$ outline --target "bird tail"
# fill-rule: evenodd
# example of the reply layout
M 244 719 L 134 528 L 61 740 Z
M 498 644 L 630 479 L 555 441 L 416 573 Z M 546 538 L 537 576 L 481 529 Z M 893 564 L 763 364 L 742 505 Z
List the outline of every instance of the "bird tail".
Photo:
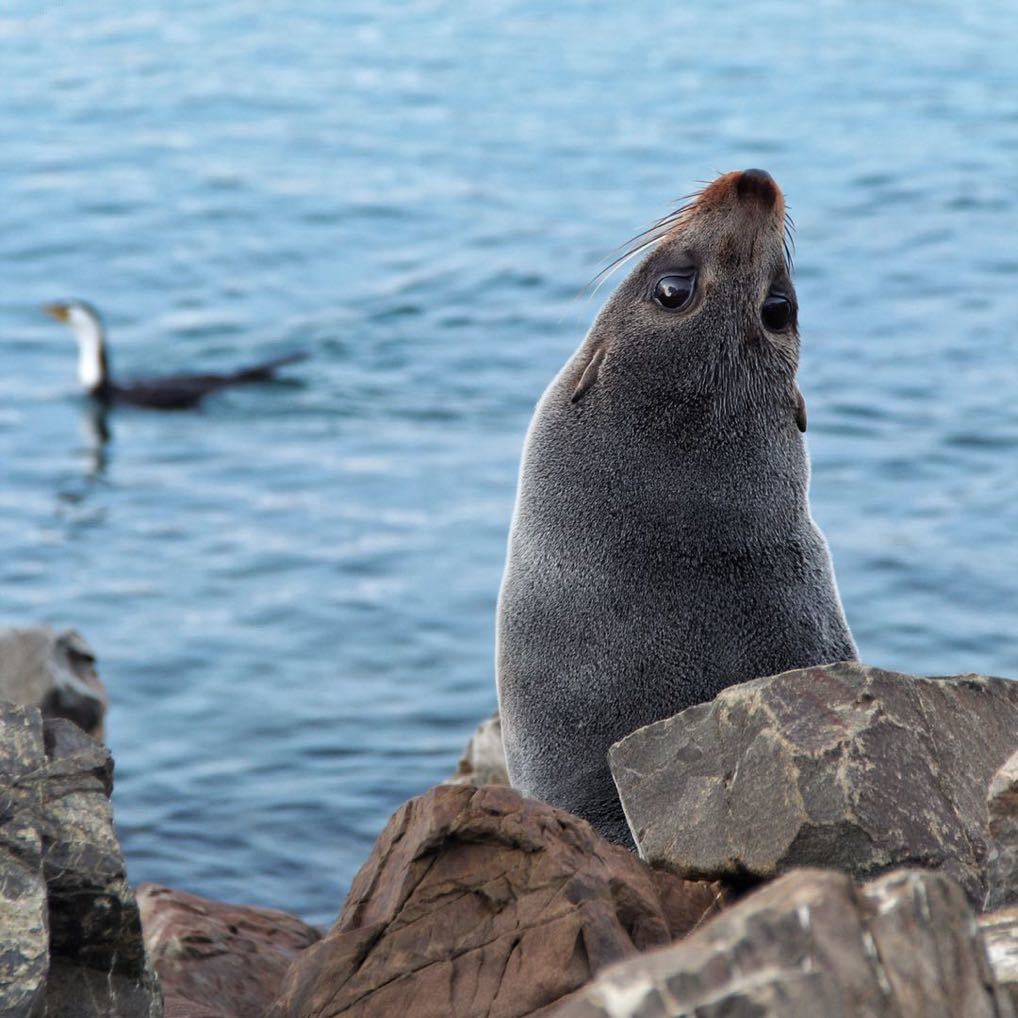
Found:
M 229 376 L 229 382 L 243 382 L 267 380 L 272 378 L 278 369 L 284 366 L 305 360 L 311 355 L 306 351 L 298 351 L 267 360 L 246 368 L 239 369 Z

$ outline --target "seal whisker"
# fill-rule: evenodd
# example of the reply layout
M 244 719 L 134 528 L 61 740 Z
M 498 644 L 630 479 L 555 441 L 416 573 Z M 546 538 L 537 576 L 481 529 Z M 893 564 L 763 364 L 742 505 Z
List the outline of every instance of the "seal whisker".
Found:
M 789 273 L 792 273 L 795 250 L 795 239 L 796 227 L 793 219 L 790 213 L 786 210 L 784 214 L 785 228 L 783 239 L 783 244 L 785 251 L 786 263 Z
M 663 239 L 677 222 L 694 207 L 701 192 L 685 196 L 686 203 L 657 220 L 645 230 L 635 236 L 621 246 L 622 253 L 598 273 L 587 285 L 592 296 L 609 277 L 615 271 Z
M 662 232 L 648 239 L 643 243 L 615 259 L 595 276 L 586 286 L 593 287 L 590 292 L 591 297 L 610 276 L 613 272 L 627 263 L 661 240 L 665 235 L 667 231 Z

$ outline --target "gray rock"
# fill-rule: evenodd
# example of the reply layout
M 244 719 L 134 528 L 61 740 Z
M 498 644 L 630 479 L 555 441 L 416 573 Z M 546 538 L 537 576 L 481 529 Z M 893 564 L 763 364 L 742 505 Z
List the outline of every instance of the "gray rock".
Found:
M 903 864 L 943 870 L 958 880 L 975 906 L 983 905 L 988 847 L 985 793 L 992 776 L 1018 745 L 1018 682 L 972 675 L 933 679 L 892 673 L 854 662 L 791 671 L 726 689 L 715 700 L 639 730 L 612 747 L 609 758 L 624 808 L 643 858 L 689 879 L 766 879 L 798 866 L 830 866 L 865 878 Z
M 496 712 L 492 717 L 481 722 L 470 739 L 458 765 L 457 772 L 448 779 L 447 784 L 465 784 L 479 786 L 489 784 L 510 785 L 502 739 L 500 715 Z
M 1008 993 L 1016 1012 L 1018 1012 L 1018 907 L 1010 907 L 983 914 L 977 918 L 996 981 L 1001 988 Z
M 158 983 L 145 955 L 138 907 L 126 879 L 123 859 L 114 831 L 109 797 L 112 787 L 112 761 L 106 748 L 65 719 L 44 720 L 36 708 L 0 704 L 0 879 L 0 985 L 1 1014 L 73 1018 L 160 1018 L 162 1011 Z
M 987 799 L 990 847 L 988 866 L 986 908 L 993 908 L 1018 903 L 1018 753 L 1014 753 L 1003 765 L 994 776 L 990 784 Z
M 49 969 L 46 889 L 42 864 L 42 838 L 31 818 L 38 816 L 41 808 L 40 787 L 32 778 L 45 764 L 41 718 L 38 711 L 0 704 L 0 1014 L 6 1018 L 34 1018 L 45 1014 L 45 987 Z
M 557 1012 L 555 1018 L 814 1018 L 818 1015 L 867 1018 L 1008 1018 L 1015 1013 L 1009 996 L 996 984 L 974 916 L 959 886 L 942 874 L 899 870 L 856 890 L 847 876 L 832 871 L 804 870 L 787 874 L 716 917 L 682 941 L 611 966 Z
M 106 691 L 95 669 L 95 654 L 83 636 L 72 628 L 58 632 L 46 626 L 23 628 L 0 628 L 0 700 L 40 708 L 44 717 L 62 717 L 73 721 L 95 738 L 102 739 L 107 702 Z

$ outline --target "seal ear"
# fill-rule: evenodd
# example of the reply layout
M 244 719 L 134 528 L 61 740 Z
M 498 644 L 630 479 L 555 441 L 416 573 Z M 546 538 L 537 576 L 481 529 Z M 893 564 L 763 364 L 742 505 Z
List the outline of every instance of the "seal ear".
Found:
M 807 429 L 807 413 L 805 400 L 800 390 L 796 386 L 796 401 L 795 420 L 799 431 L 805 433 Z
M 597 379 L 600 367 L 604 357 L 604 348 L 600 347 L 594 354 L 583 372 L 570 400 L 571 403 L 576 403 L 582 398 Z

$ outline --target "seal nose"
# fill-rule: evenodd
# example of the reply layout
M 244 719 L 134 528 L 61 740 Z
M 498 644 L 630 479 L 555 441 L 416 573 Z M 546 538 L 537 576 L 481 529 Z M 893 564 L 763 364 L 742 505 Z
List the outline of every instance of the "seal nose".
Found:
M 736 186 L 737 195 L 742 200 L 752 199 L 759 202 L 767 208 L 773 208 L 777 199 L 778 191 L 777 184 L 769 173 L 763 169 L 751 168 L 743 171 L 737 179 Z

